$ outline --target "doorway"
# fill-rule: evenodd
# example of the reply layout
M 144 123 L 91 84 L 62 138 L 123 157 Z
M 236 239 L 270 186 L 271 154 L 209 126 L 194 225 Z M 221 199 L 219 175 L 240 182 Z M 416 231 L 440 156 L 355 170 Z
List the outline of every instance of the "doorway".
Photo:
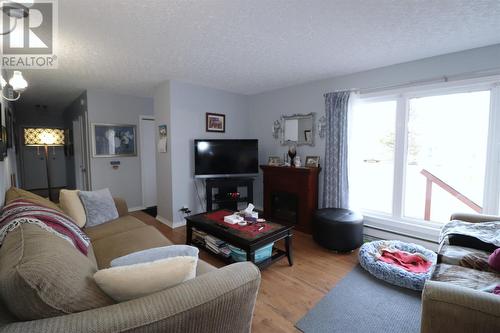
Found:
M 150 116 L 140 116 L 140 142 L 142 189 L 142 194 L 143 206 L 145 209 L 154 210 L 157 205 L 157 195 L 156 172 L 156 160 L 155 127 L 155 119 Z

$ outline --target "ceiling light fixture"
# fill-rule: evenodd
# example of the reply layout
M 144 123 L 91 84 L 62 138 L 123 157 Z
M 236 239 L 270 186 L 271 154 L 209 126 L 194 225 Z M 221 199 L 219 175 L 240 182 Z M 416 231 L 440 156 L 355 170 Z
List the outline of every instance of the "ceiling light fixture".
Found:
M 2 12 L 7 16 L 2 19 L 8 19 L 10 30 L 4 32 L 0 32 L 0 35 L 7 35 L 16 29 L 18 19 L 28 17 L 29 13 L 29 8 L 33 4 L 33 0 L 23 0 L 22 4 L 14 1 L 1 1 Z M 1 94 L 2 98 L 8 101 L 17 101 L 20 97 L 22 92 L 27 88 L 28 84 L 20 71 L 14 71 L 12 77 L 8 83 L 10 86 L 9 88 L 5 79 L 1 75 Z M 8 92 L 8 98 L 4 93 L 4 88 L 7 88 Z M 11 18 L 14 18 L 14 23 L 11 28 L 10 25 Z M 15 92 L 17 92 L 17 96 L 13 97 Z
M 6 15 L 8 19 L 15 18 L 13 26 L 9 30 L 5 32 L 1 32 L 0 35 L 5 35 L 10 33 L 16 29 L 18 19 L 24 18 L 29 15 L 29 8 L 25 5 L 33 2 L 30 0 L 26 0 L 28 1 L 23 1 L 23 4 L 17 2 L 11 1 L 2 1 L 2 12 Z
M 24 78 L 21 71 L 14 71 L 12 76 L 8 82 L 8 87 L 6 80 L 1 76 L 1 85 L 2 91 L 1 95 L 5 100 L 10 101 L 16 101 L 20 98 L 21 94 L 28 86 L 28 82 Z M 4 91 L 6 87 L 9 93 L 9 97 L 5 96 Z M 18 96 L 14 97 L 10 97 L 12 91 L 12 96 L 16 92 Z

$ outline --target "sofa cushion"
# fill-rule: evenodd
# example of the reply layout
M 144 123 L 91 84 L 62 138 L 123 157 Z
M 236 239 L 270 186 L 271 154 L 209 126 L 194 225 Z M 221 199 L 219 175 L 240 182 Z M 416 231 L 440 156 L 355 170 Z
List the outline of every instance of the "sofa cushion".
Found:
M 120 233 L 125 232 L 130 230 L 144 227 L 147 225 L 131 215 L 127 215 L 108 222 L 92 227 L 86 227 L 84 230 L 85 232 L 91 239 L 93 241 Z
M 97 262 L 93 248 L 92 244 L 90 244 L 88 250 L 87 257 L 92 264 L 94 269 L 97 270 L 98 270 Z
M 114 201 L 108 188 L 95 191 L 80 191 L 79 194 L 80 198 L 85 210 L 87 220 L 86 224 L 91 227 L 116 219 L 119 217 L 117 209 Z
M 472 268 L 477 270 L 486 271 L 492 271 L 488 265 L 488 257 L 489 253 L 485 251 L 466 247 L 444 244 L 440 250 L 438 257 L 438 262 L 451 265 L 458 265 L 463 267 Z
M 47 199 L 28 191 L 14 187 L 12 187 L 5 193 L 5 204 L 7 204 L 14 200 L 19 199 L 24 199 L 29 201 L 58 211 L 63 212 L 61 208 L 56 204 Z
M 444 264 L 437 264 L 433 274 L 431 280 L 435 281 L 446 282 L 456 285 L 482 291 L 487 291 L 491 292 L 494 287 L 500 283 L 500 274 L 496 273 L 481 271 L 461 266 Z
M 59 202 L 62 209 L 67 215 L 71 217 L 80 228 L 84 228 L 86 221 L 86 217 L 85 210 L 81 201 L 78 194 L 80 190 L 72 190 L 60 189 Z
M 155 228 L 151 226 L 145 226 L 140 228 L 137 228 L 98 239 L 92 242 L 99 269 L 107 268 L 110 266 L 110 262 L 114 259 L 131 253 L 155 247 L 160 247 L 173 244 L 172 242 L 166 238 Z
M 198 261 L 196 273 L 196 276 L 198 276 L 217 270 L 217 268 L 210 264 L 200 259 Z
M 156 247 L 136 252 L 120 257 L 116 258 L 111 261 L 110 266 L 113 267 L 131 265 L 150 262 L 164 259 L 183 256 L 186 257 L 190 256 L 198 259 L 199 250 L 195 247 L 187 245 L 177 245 L 172 245 L 161 247 Z
M 24 224 L 8 233 L 0 250 L 0 297 L 12 314 L 22 320 L 32 320 L 62 315 L 110 305 L 114 303 L 97 285 L 92 276 L 96 272 L 95 265 L 69 242 L 35 225 Z
M 125 200 L 121 198 L 117 197 L 114 197 L 113 199 L 119 215 L 121 217 L 125 216 L 129 214 L 128 210 L 128 206 Z
M 179 256 L 148 262 L 129 265 L 118 266 L 98 271 L 94 276 L 97 283 L 106 293 L 114 299 L 119 302 L 141 297 L 172 287 L 188 280 L 193 279 L 196 275 L 196 265 L 199 258 L 191 256 Z

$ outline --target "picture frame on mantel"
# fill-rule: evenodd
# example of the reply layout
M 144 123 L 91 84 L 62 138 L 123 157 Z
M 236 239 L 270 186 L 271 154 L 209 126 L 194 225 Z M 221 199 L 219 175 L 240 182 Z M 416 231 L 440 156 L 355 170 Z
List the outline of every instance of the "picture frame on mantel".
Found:
M 273 166 L 279 166 L 283 163 L 281 163 L 281 158 L 278 156 L 269 156 L 268 159 L 268 165 Z
M 225 114 L 211 113 L 206 113 L 206 132 L 212 132 L 225 133 Z
M 308 167 L 313 167 L 317 168 L 319 167 L 320 157 L 321 156 L 307 156 L 305 162 L 305 166 Z

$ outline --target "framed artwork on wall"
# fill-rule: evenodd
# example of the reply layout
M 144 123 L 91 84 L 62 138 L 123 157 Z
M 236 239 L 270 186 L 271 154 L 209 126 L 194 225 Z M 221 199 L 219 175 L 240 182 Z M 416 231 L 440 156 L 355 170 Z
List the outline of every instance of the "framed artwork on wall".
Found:
M 159 133 L 159 137 L 162 138 L 166 138 L 168 134 L 167 129 L 167 125 L 165 124 L 161 125 L 158 126 Z
M 163 124 L 158 126 L 159 135 L 159 139 L 157 149 L 159 153 L 165 153 L 167 152 L 167 148 L 168 142 L 167 143 L 168 134 L 167 125 L 165 124 Z
M 100 124 L 94 123 L 92 126 L 92 135 L 93 157 L 107 157 L 130 156 L 137 156 L 137 150 L 136 125 L 118 124 Z
M 223 114 L 211 113 L 206 113 L 206 131 L 209 132 L 215 132 L 224 133 L 225 131 L 225 115 Z

